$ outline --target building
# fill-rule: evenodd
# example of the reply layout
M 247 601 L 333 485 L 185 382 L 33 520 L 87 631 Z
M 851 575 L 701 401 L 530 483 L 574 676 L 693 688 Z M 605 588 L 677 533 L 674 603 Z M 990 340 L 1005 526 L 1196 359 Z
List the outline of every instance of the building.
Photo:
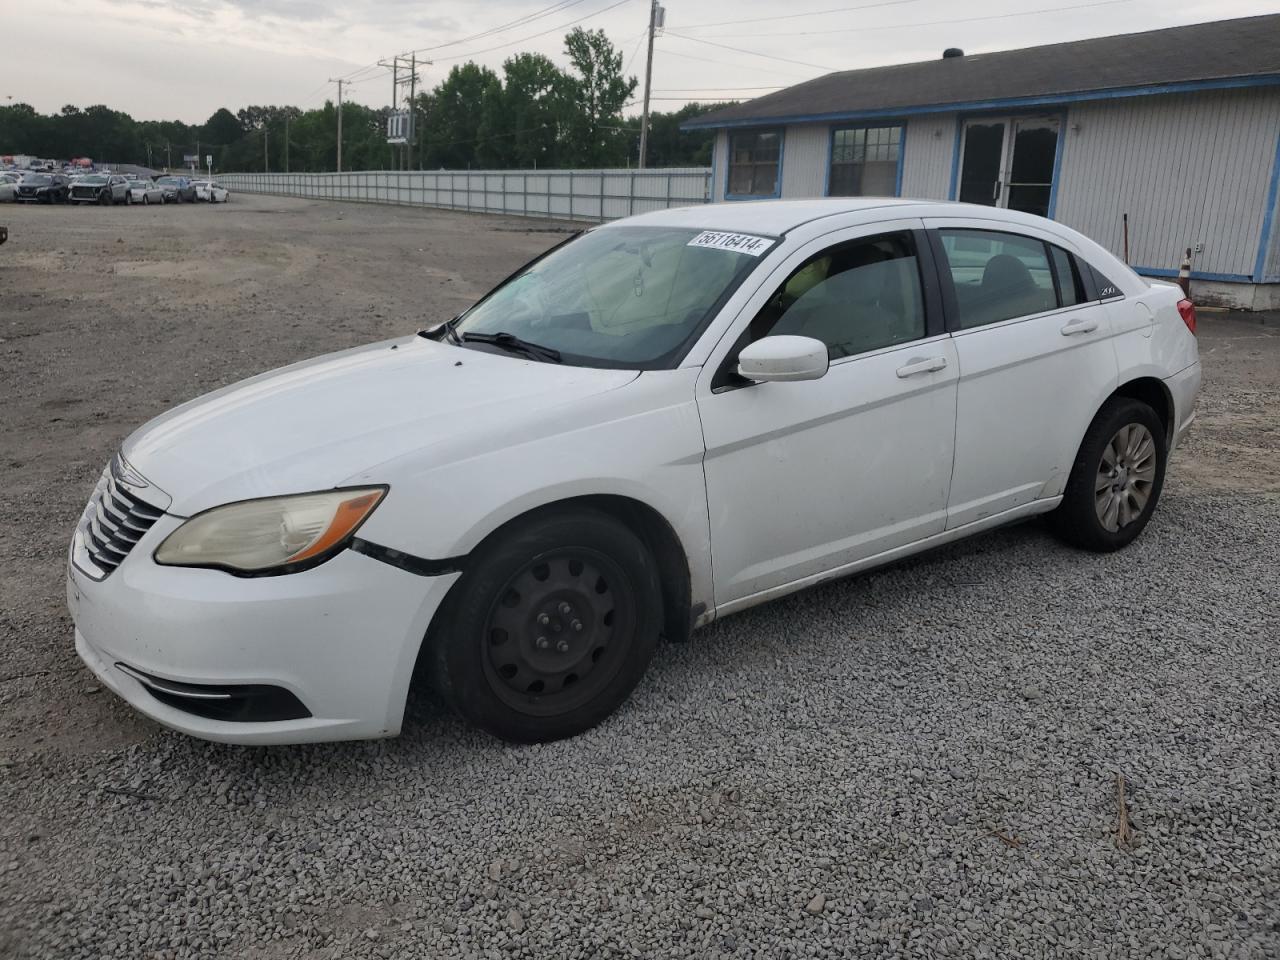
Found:
M 1280 219 L 1277 209 L 1280 174 L 1280 15 L 1267 15 L 978 55 L 948 49 L 938 60 L 835 73 L 696 118 L 685 129 L 717 129 L 711 191 L 713 201 L 841 195 L 887 195 L 967 201 L 1028 211 L 1059 220 L 1114 250 L 1146 276 L 1174 277 L 1187 248 L 1192 248 L 1197 299 L 1256 309 L 1280 308 Z

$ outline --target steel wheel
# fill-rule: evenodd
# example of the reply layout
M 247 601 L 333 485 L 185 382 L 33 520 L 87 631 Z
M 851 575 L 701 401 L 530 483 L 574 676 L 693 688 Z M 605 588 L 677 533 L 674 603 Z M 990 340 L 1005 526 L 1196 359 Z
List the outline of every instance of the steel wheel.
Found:
M 530 716 L 550 716 L 571 711 L 592 700 L 615 677 L 627 651 L 627 643 L 634 629 L 636 613 L 633 589 L 622 567 L 601 553 L 581 547 L 539 555 L 509 580 L 490 610 L 484 633 L 486 652 L 483 669 L 493 691 L 506 705 Z
M 1157 462 L 1157 449 L 1151 433 L 1142 423 L 1132 423 L 1121 427 L 1104 447 L 1095 480 L 1095 509 L 1099 521 L 1106 530 L 1115 532 L 1135 521 L 1143 514 L 1155 485 Z

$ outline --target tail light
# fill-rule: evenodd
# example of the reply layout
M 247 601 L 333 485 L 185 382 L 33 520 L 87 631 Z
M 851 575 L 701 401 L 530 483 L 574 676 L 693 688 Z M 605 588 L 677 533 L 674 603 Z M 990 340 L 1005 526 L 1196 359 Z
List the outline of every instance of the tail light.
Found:
M 1183 298 L 1177 304 L 1177 309 L 1182 319 L 1191 333 L 1196 335 L 1197 325 L 1195 306 L 1191 300 Z

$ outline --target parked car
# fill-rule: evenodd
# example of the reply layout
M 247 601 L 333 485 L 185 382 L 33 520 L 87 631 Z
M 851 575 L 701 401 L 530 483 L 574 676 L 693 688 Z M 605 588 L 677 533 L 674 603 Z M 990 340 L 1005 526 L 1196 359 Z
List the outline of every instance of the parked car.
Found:
M 176 176 L 161 176 L 154 181 L 162 190 L 166 201 L 173 202 L 194 202 L 196 198 L 196 192 L 192 180 L 186 177 Z
M 193 183 L 198 200 L 215 203 L 220 202 L 227 202 L 229 198 L 229 190 L 216 181 L 198 180 Z
M 128 203 L 132 201 L 127 179 L 120 175 L 88 174 L 76 178 L 70 185 L 69 198 L 74 203 L 94 203 L 105 205 Z
M 21 179 L 21 175 L 10 173 L 0 173 L 0 202 L 11 202 L 15 200 L 16 188 L 18 183 Z
M 163 189 L 151 180 L 134 179 L 127 182 L 129 193 L 132 202 L 147 205 L 154 203 L 161 204 L 166 203 Z
M 17 185 L 17 189 L 14 199 L 21 202 L 66 203 L 68 198 L 69 180 L 60 174 L 26 173 Z
M 661 635 L 682 640 L 695 626 L 783 595 L 1040 513 L 1068 543 L 1097 552 L 1120 550 L 1142 532 L 1158 504 L 1169 454 L 1191 427 L 1201 377 L 1193 306 L 1175 285 L 1143 279 L 1096 243 L 1055 221 L 993 207 L 902 200 L 832 199 L 686 207 L 617 220 L 577 235 L 516 272 L 464 313 L 425 332 L 306 361 L 187 402 L 133 433 L 102 475 L 71 542 L 67 588 L 79 654 L 102 682 L 142 712 L 173 728 L 213 740 L 268 744 L 397 734 L 415 667 L 466 720 L 509 741 L 543 741 L 580 733 L 615 711 L 639 681 Z

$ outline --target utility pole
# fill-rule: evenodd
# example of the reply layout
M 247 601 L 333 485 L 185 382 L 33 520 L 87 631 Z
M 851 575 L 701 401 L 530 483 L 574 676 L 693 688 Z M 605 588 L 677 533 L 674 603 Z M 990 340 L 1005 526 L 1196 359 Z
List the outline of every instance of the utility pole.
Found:
M 171 158 L 171 144 L 166 140 L 166 172 L 171 169 L 172 165 Z
M 340 78 L 335 80 L 331 78 L 330 82 L 336 82 L 338 87 L 337 114 L 337 172 L 342 173 L 342 90 L 345 80 Z
M 263 132 L 264 134 L 264 172 L 269 172 L 269 157 L 268 150 L 269 132 L 267 127 L 264 122 Z
M 413 139 L 416 129 L 414 100 L 416 89 L 416 51 L 411 56 L 410 90 L 408 103 L 409 121 L 406 140 L 407 158 L 407 169 L 413 169 Z
M 646 165 L 647 146 L 649 122 L 649 112 L 655 31 L 663 26 L 665 18 L 665 9 L 660 6 L 657 0 L 651 0 L 648 33 L 648 43 L 639 149 L 638 167 L 643 170 Z
M 286 112 L 285 119 L 285 130 L 284 153 L 284 171 L 287 175 L 289 171 L 289 128 L 290 118 Z

